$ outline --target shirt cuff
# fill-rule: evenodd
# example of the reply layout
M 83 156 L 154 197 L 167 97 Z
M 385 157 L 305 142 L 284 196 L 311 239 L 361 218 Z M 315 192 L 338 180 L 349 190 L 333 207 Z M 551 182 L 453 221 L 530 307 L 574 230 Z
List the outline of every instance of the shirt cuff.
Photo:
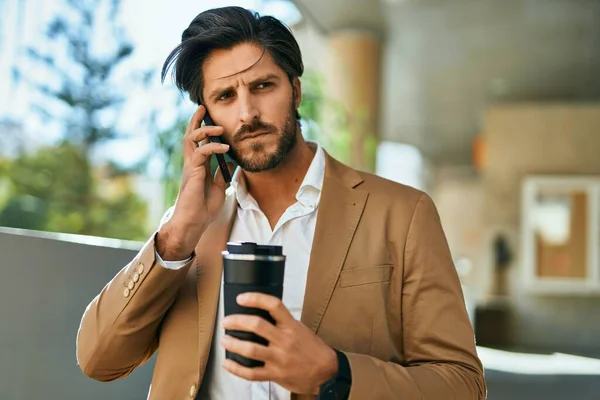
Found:
M 193 256 L 188 257 L 186 260 L 178 261 L 165 261 L 161 258 L 156 249 L 155 250 L 155 255 L 156 259 L 161 266 L 167 269 L 176 270 L 178 270 L 184 267 L 191 260 Z

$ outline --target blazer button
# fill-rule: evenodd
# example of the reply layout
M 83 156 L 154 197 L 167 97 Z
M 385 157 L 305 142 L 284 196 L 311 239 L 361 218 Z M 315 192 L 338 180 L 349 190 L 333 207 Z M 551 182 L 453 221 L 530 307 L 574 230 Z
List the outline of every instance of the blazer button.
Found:
M 144 271 L 144 264 L 142 263 L 140 263 L 137 270 L 138 274 L 140 274 L 141 275 Z
M 138 273 L 134 273 L 133 278 L 132 277 L 133 282 L 138 282 L 139 280 L 139 275 Z
M 130 293 L 130 290 L 127 288 L 125 288 L 123 293 L 124 297 L 128 297 Z
M 191 398 L 194 398 L 196 394 L 196 389 L 197 389 L 195 384 L 193 384 L 190 388 L 190 389 L 189 393 Z
M 129 290 L 132 290 L 134 287 L 134 282 L 130 280 L 131 281 L 129 281 L 127 286 Z

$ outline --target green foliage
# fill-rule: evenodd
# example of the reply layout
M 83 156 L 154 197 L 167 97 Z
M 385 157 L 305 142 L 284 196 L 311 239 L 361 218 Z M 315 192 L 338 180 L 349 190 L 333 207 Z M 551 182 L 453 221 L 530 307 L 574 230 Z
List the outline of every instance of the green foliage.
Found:
M 45 99 L 31 107 L 47 122 L 58 123 L 64 134 L 60 144 L 40 148 L 33 154 L 15 153 L 10 160 L 0 161 L 0 225 L 21 228 L 139 240 L 146 240 L 146 204 L 134 193 L 129 177 L 137 168 L 126 168 L 109 161 L 105 165 L 91 164 L 91 155 L 98 145 L 127 135 L 116 128 L 126 93 L 136 87 L 147 84 L 151 74 L 137 72 L 123 73 L 123 66 L 133 53 L 134 48 L 117 22 L 120 0 L 63 0 L 65 5 L 46 27 L 46 40 L 27 50 L 27 57 L 14 72 L 14 77 L 25 82 Z M 41 67 L 45 74 L 30 74 L 32 64 L 38 71 Z M 101 53 L 96 44 L 102 40 Z
M 319 72 L 312 70 L 307 70 L 302 78 L 303 98 L 299 111 L 304 123 L 303 133 L 306 139 L 316 141 L 334 157 L 343 162 L 348 162 L 349 158 L 350 144 L 351 137 L 347 122 L 347 113 L 345 108 L 342 104 L 327 96 L 325 92 L 325 77 Z M 334 129 L 329 129 L 325 126 L 334 127 Z
M 323 90 L 324 84 L 324 80 L 322 76 L 314 71 L 307 70 L 301 80 L 302 88 L 302 100 L 298 111 L 305 124 L 303 131 L 304 138 L 314 141 L 319 141 L 319 135 L 318 122 L 320 119 L 321 108 L 325 98 Z
M 325 89 L 325 77 L 318 72 L 308 70 L 302 78 L 303 92 L 303 99 L 300 111 L 306 126 L 303 132 L 307 139 L 317 141 L 335 158 L 351 166 L 370 170 L 374 170 L 376 153 L 378 142 L 376 134 L 372 127 L 369 112 L 365 110 L 355 110 L 351 111 L 341 102 L 328 96 Z M 352 151 L 352 146 L 357 139 L 363 145 L 362 154 Z
M 4 208 L 0 212 L 0 225 L 19 228 L 109 237 L 136 240 L 142 240 L 146 238 L 145 224 L 146 206 L 131 190 L 129 183 L 101 179 L 92 169 L 86 157 L 79 148 L 65 142 L 57 146 L 45 147 L 30 155 L 23 155 L 8 163 L 4 161 L 3 174 L 5 179 L 9 184 L 9 195 Z M 104 189 L 113 186 L 113 194 L 102 193 Z
M 164 186 L 164 203 L 168 205 L 174 204 L 179 190 L 182 174 L 183 163 L 182 140 L 190 119 L 181 117 L 172 128 L 163 130 L 158 132 L 156 138 L 155 145 L 158 151 L 162 153 L 164 161 L 164 165 L 161 178 Z

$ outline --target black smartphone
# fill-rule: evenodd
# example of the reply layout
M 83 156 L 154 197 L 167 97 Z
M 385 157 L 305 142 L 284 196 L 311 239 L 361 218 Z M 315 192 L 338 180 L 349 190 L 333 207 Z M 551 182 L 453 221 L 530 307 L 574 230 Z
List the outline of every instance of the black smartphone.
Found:
M 231 175 L 227 166 L 224 155 L 220 153 L 213 153 L 216 157 L 218 165 L 220 169 L 224 179 L 227 184 L 231 184 Z M 207 110 L 203 120 L 204 124 L 208 126 L 213 126 L 215 125 L 208 113 Z M 219 137 L 213 136 L 209 136 L 209 141 L 215 143 L 222 143 Z

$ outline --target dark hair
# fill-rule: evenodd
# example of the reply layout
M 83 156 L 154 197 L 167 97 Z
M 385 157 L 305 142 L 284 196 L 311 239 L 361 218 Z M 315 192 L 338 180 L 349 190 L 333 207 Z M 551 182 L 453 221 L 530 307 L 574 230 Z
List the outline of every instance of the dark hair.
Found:
M 301 77 L 304 69 L 300 48 L 289 28 L 276 18 L 269 16 L 260 16 L 259 14 L 240 7 L 222 7 L 208 10 L 200 13 L 182 33 L 182 42 L 169 54 L 162 68 L 161 81 L 164 82 L 168 69 L 173 67 L 172 75 L 178 88 L 188 93 L 191 100 L 199 105 L 202 101 L 202 90 L 203 86 L 202 65 L 211 52 L 218 49 L 230 49 L 238 44 L 247 43 L 256 44 L 271 55 L 278 66 L 284 70 L 291 82 L 294 77 Z

